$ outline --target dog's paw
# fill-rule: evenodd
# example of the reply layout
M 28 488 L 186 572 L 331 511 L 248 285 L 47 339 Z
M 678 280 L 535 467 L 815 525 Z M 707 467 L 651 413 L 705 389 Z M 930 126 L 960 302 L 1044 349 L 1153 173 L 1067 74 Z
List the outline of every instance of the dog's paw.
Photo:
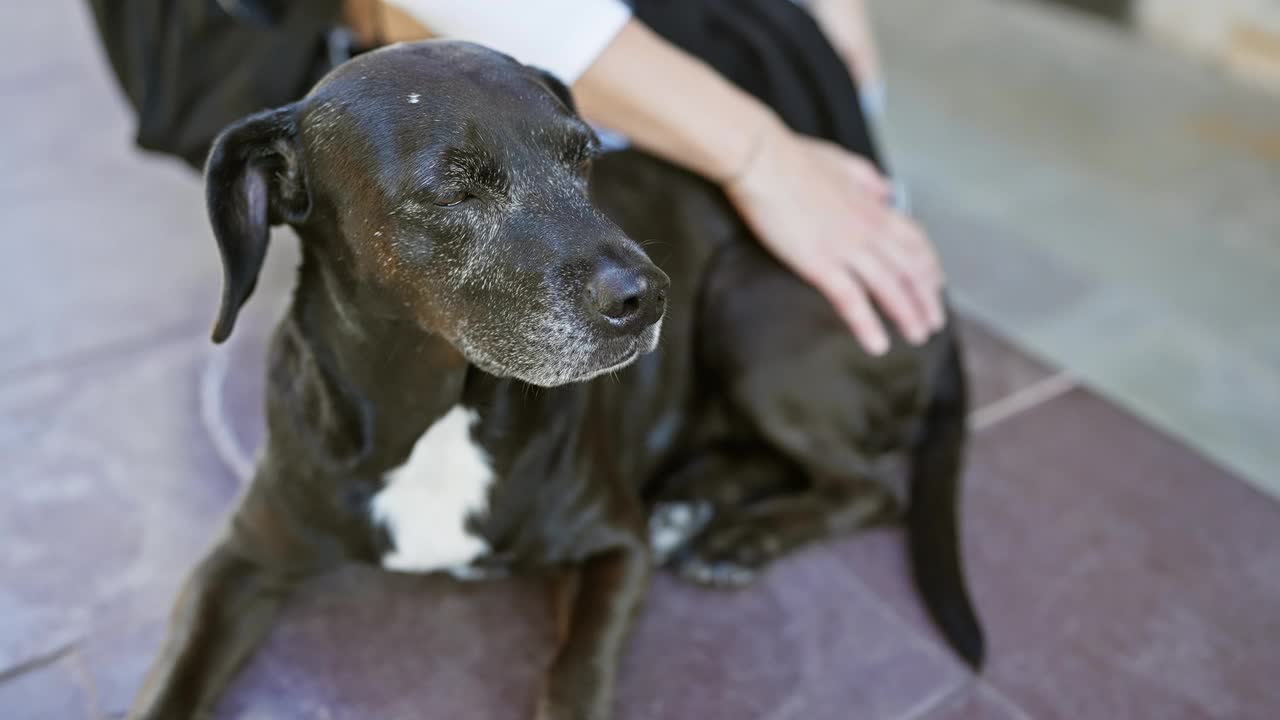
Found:
M 715 515 L 712 504 L 702 501 L 661 502 L 653 508 L 649 521 L 649 541 L 654 560 L 659 565 L 666 564 L 677 551 L 684 547 L 695 537 L 705 529 Z
M 768 524 L 747 519 L 742 521 L 712 526 L 681 551 L 671 563 L 678 574 L 688 580 L 705 585 L 728 588 L 745 586 L 755 580 L 767 564 L 785 551 L 783 543 Z

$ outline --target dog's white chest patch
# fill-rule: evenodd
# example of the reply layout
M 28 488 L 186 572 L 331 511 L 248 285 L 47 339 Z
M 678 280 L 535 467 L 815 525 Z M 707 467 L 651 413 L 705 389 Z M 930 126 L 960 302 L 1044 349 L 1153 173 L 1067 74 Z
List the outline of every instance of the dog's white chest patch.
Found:
M 468 531 L 467 519 L 486 510 L 493 474 L 487 454 L 471 437 L 471 427 L 478 419 L 477 413 L 461 406 L 456 406 L 428 428 L 415 444 L 406 463 L 386 474 L 386 486 L 372 498 L 371 507 L 372 519 L 387 531 L 393 548 L 382 557 L 382 566 L 388 569 L 411 572 L 451 571 L 465 577 L 467 566 L 490 549 L 485 540 Z

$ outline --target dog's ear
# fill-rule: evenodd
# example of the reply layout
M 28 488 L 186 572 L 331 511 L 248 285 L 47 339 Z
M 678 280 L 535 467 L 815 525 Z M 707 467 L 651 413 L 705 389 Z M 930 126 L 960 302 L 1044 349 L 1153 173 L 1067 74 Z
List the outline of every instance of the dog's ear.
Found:
M 561 80 L 551 73 L 538 67 L 530 66 L 539 77 L 543 84 L 572 112 L 577 114 L 577 108 L 574 99 L 570 90 Z
M 206 199 L 208 212 L 223 264 L 224 282 L 219 312 L 212 333 L 213 341 L 220 343 L 229 336 L 241 307 L 253 291 L 264 260 L 271 224 L 304 221 L 310 211 L 310 197 L 297 136 L 297 117 L 293 105 L 247 117 L 228 127 L 214 141 L 205 169 Z

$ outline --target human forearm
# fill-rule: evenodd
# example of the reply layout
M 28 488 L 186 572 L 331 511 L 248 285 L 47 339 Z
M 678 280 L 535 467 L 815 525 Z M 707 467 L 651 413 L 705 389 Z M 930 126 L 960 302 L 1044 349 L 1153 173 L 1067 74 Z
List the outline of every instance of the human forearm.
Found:
M 430 29 L 395 3 L 382 0 L 343 0 L 341 20 L 353 33 L 361 46 L 370 47 L 398 42 L 427 39 L 434 36 Z
M 619 131 L 638 146 L 721 184 L 739 175 L 768 134 L 784 128 L 772 110 L 721 77 L 708 66 L 659 37 L 640 22 L 632 18 L 572 86 L 582 114 L 593 123 Z
M 860 86 L 864 88 L 877 86 L 882 82 L 879 55 L 876 45 L 870 16 L 865 0 L 806 0 L 805 4 L 833 46 L 842 57 Z

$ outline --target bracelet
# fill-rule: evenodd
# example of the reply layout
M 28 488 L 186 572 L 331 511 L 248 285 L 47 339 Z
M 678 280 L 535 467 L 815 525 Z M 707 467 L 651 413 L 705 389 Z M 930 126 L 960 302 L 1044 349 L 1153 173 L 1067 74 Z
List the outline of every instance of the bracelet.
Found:
M 761 153 L 771 134 L 774 123 L 766 121 L 755 134 L 752 143 L 739 167 L 719 182 L 722 187 L 729 188 L 741 180 L 752 168 Z

